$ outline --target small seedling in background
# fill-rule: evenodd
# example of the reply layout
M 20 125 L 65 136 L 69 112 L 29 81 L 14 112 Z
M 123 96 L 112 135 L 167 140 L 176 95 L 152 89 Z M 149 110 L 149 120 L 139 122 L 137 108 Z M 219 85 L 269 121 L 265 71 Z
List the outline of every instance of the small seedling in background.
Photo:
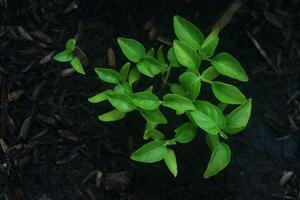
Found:
M 85 72 L 83 68 L 82 64 L 80 60 L 74 53 L 74 52 L 76 48 L 76 40 L 74 39 L 69 39 L 66 44 L 65 49 L 54 56 L 53 59 L 59 62 L 70 62 L 71 66 L 75 69 L 74 70 L 81 74 L 85 74 Z
M 112 88 L 99 93 L 88 99 L 92 103 L 98 103 L 108 100 L 115 109 L 99 116 L 99 120 L 106 122 L 119 120 L 125 117 L 126 113 L 137 111 L 146 121 L 143 139 L 152 140 L 133 152 L 131 159 L 139 162 L 148 163 L 163 161 L 174 176 L 177 176 L 177 162 L 175 153 L 172 147 L 178 143 L 189 143 L 195 138 L 200 129 L 205 136 L 207 144 L 212 153 L 203 178 L 208 178 L 217 174 L 229 164 L 231 157 L 230 147 L 225 142 L 230 135 L 236 134 L 244 129 L 248 123 L 251 114 L 252 100 L 246 98 L 238 88 L 230 84 L 215 80 L 221 75 L 244 82 L 248 81 L 248 76 L 238 61 L 228 53 L 219 53 L 214 56 L 219 40 L 218 34 L 219 30 L 215 29 L 205 38 L 200 30 L 190 22 L 178 16 L 174 16 L 174 30 L 177 37 L 173 42 L 173 46 L 169 50 L 166 57 L 163 51 L 163 47 L 158 48 L 156 55 L 153 48 L 147 52 L 142 44 L 136 40 L 119 37 L 118 43 L 123 53 L 130 62 L 123 65 L 119 71 L 107 68 L 95 68 L 95 72 L 102 81 L 112 84 Z M 160 73 L 163 78 L 160 86 L 170 86 L 170 92 L 163 95 L 162 100 L 155 94 L 156 88 L 151 84 L 145 91 L 136 91 L 136 81 L 143 76 L 155 79 Z M 164 133 L 159 130 L 161 126 L 167 124 L 168 120 L 161 111 L 161 107 L 174 110 L 174 114 L 182 116 L 184 122 L 175 129 L 172 138 L 166 138 Z M 205 101 L 200 94 L 202 84 L 208 84 L 219 104 L 215 105 L 209 101 Z M 176 83 L 169 83 L 168 77 L 172 75 L 170 70 L 183 71 Z M 229 110 L 226 105 L 237 105 L 235 109 Z M 199 66 L 204 62 L 209 64 L 206 69 Z

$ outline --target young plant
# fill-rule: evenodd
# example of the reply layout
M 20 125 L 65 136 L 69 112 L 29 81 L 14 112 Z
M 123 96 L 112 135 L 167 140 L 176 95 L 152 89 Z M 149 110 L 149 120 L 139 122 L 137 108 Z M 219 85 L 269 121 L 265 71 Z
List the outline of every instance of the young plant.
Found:
M 74 52 L 76 48 L 76 40 L 74 39 L 69 39 L 66 43 L 65 48 L 66 49 L 62 51 L 57 54 L 53 57 L 53 59 L 59 62 L 69 62 L 74 69 L 76 71 L 81 74 L 85 75 L 85 72 L 83 68 L 82 64 L 80 60 L 75 54 Z
M 123 65 L 119 71 L 107 68 L 95 68 L 95 72 L 102 81 L 112 84 L 112 88 L 99 93 L 87 100 L 92 103 L 99 103 L 106 100 L 110 102 L 114 109 L 99 116 L 99 120 L 109 122 L 123 119 L 128 112 L 139 112 L 146 122 L 143 138 L 150 141 L 132 153 L 131 160 L 146 163 L 155 163 L 163 160 L 173 175 L 177 177 L 177 162 L 175 153 L 172 147 L 178 143 L 188 143 L 192 141 L 200 130 L 205 136 L 207 144 L 212 153 L 203 178 L 208 178 L 217 174 L 229 164 L 231 157 L 230 147 L 225 143 L 229 136 L 237 134 L 245 128 L 250 118 L 252 104 L 251 99 L 247 99 L 241 91 L 233 85 L 215 80 L 221 75 L 244 82 L 248 81 L 248 76 L 238 61 L 228 53 L 219 53 L 213 56 L 219 40 L 218 34 L 219 30 L 215 29 L 205 38 L 200 30 L 190 22 L 178 16 L 174 16 L 174 28 L 177 38 L 173 42 L 173 46 L 169 49 L 166 58 L 163 52 L 163 47 L 159 48 L 155 56 L 152 48 L 147 52 L 142 44 L 136 40 L 119 37 L 118 43 L 123 53 L 130 62 Z M 160 73 L 163 77 L 161 85 L 170 86 L 170 92 L 163 95 L 161 100 L 155 93 L 156 89 L 152 84 L 145 91 L 137 91 L 136 82 L 143 76 L 155 79 Z M 174 130 L 173 138 L 166 138 L 164 133 L 159 130 L 162 125 L 166 125 L 169 122 L 161 110 L 162 107 L 174 110 L 176 114 L 182 116 L 183 123 Z M 211 88 L 213 94 L 220 103 L 216 105 L 203 99 L 200 93 L 202 84 L 208 84 Z M 178 78 L 178 82 L 174 83 L 167 82 L 172 70 L 184 71 Z M 199 66 L 206 61 L 210 66 L 205 69 Z M 230 111 L 226 109 L 227 105 L 236 106 L 236 108 Z

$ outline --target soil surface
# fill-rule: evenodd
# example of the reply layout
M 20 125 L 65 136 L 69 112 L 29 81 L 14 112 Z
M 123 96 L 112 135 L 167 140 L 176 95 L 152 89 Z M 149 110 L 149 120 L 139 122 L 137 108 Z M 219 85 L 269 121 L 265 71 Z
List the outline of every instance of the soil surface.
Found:
M 22 0 L 0 0 L 0 77 L 1 81 L 0 184 L 0 200 L 99 200 L 141 200 L 196 200 L 200 199 L 223 200 L 251 200 L 300 199 L 300 148 L 300 46 L 300 0 L 248 1 L 241 6 L 221 32 L 219 51 L 229 52 L 239 59 L 249 75 L 251 81 L 246 84 L 234 83 L 239 85 L 245 94 L 253 99 L 253 113 L 248 128 L 239 135 L 230 137 L 228 142 L 232 150 L 232 162 L 223 172 L 205 181 L 202 176 L 209 158 L 209 151 L 201 134 L 190 144 L 176 146 L 179 174 L 177 178 L 173 177 L 162 163 L 147 165 L 131 161 L 129 156 L 132 151 L 143 144 L 141 133 L 144 127 L 144 121 L 137 114 L 130 114 L 126 119 L 110 124 L 103 123 L 97 120 L 98 115 L 111 109 L 110 104 L 92 105 L 87 102 L 87 98 L 109 86 L 98 80 L 92 69 L 96 66 L 108 67 L 107 51 L 110 47 L 116 55 L 116 69 L 126 61 L 115 41 L 118 36 L 134 38 L 142 42 L 147 48 L 158 47 L 174 38 L 172 27 L 172 17 L 177 14 L 190 20 L 207 34 L 212 26 L 222 17 L 231 2 L 213 0 L 209 1 L 191 0 L 142 1 L 134 0 L 123 1 L 79 0 Z M 64 48 L 65 41 L 74 36 L 77 40 L 81 50 L 78 54 L 84 63 L 87 75 L 81 76 L 69 69 L 69 65 L 55 62 L 51 58 L 55 53 Z M 177 124 L 175 119 L 166 130 L 172 130 Z M 152 30 L 144 30 L 153 22 Z

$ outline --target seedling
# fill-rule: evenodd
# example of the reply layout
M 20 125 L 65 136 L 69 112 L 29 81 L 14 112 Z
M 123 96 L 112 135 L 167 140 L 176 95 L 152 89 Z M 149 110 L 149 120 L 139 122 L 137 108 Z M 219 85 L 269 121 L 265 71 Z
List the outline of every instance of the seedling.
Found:
M 69 39 L 66 43 L 65 48 L 66 49 L 62 51 L 57 54 L 53 57 L 53 59 L 59 62 L 69 62 L 74 69 L 76 71 L 79 73 L 84 75 L 85 73 L 84 69 L 83 68 L 82 64 L 80 60 L 74 53 L 74 52 L 76 48 L 76 40 L 74 39 Z
M 99 103 L 106 100 L 110 102 L 114 109 L 99 116 L 99 120 L 109 122 L 123 119 L 128 112 L 139 112 L 146 122 L 143 138 L 150 141 L 132 153 L 131 160 L 146 163 L 155 163 L 163 160 L 173 175 L 177 176 L 177 165 L 176 156 L 172 147 L 178 143 L 189 143 L 195 138 L 198 132 L 205 135 L 206 141 L 212 153 L 203 178 L 208 178 L 217 174 L 229 164 L 231 157 L 230 147 L 225 143 L 229 136 L 237 134 L 245 128 L 250 118 L 252 102 L 236 87 L 230 84 L 215 80 L 222 75 L 243 82 L 248 81 L 248 76 L 238 61 L 228 53 L 219 53 L 213 56 L 219 40 L 218 34 L 219 30 L 215 29 L 205 38 L 200 30 L 190 22 L 178 16 L 174 16 L 174 28 L 177 38 L 173 42 L 173 46 L 168 49 L 167 58 L 163 52 L 163 46 L 158 49 L 155 56 L 152 48 L 147 52 L 142 44 L 136 40 L 119 37 L 117 41 L 123 53 L 130 62 L 123 65 L 119 71 L 107 68 L 95 68 L 95 72 L 102 81 L 112 84 L 112 88 L 99 93 L 87 100 L 92 103 Z M 162 85 L 170 87 L 170 92 L 163 95 L 161 100 L 155 93 L 156 89 L 152 84 L 145 91 L 137 91 L 136 82 L 143 76 L 155 79 L 160 73 L 163 77 Z M 158 129 L 163 125 L 167 125 L 168 121 L 161 109 L 162 107 L 174 110 L 174 114 L 182 116 L 184 123 L 176 127 L 172 138 L 166 138 L 164 133 Z M 211 88 L 216 100 L 221 102 L 217 105 L 203 99 L 200 93 L 202 84 L 208 84 Z M 167 82 L 172 70 L 184 71 L 178 78 L 178 82 L 174 83 Z M 205 62 L 210 65 L 205 69 L 199 66 Z M 234 110 L 228 110 L 227 105 L 236 106 Z

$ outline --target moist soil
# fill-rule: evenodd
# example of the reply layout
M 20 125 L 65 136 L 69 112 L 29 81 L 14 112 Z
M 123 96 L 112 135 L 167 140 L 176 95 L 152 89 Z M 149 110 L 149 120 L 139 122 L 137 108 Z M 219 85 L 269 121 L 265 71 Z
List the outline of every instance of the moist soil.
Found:
M 142 164 L 131 161 L 129 157 L 132 151 L 146 142 L 141 139 L 145 121 L 135 113 L 129 114 L 126 119 L 113 123 L 104 123 L 97 120 L 98 115 L 111 109 L 110 104 L 92 105 L 87 102 L 87 98 L 110 87 L 98 79 L 93 70 L 94 66 L 109 67 L 107 52 L 110 47 L 116 55 L 116 70 L 126 62 L 115 40 L 119 36 L 134 38 L 142 42 L 147 48 L 158 47 L 174 38 L 172 27 L 172 17 L 177 14 L 191 21 L 207 34 L 213 25 L 220 20 L 232 2 L 228 1 L 165 0 L 139 1 L 63 0 L 36 0 L 12 1 L 0 0 L 0 55 L 1 107 L 0 200 L 96 200 L 100 199 L 111 200 L 162 200 L 166 199 L 183 200 L 201 199 L 224 200 L 237 200 L 300 199 L 299 186 L 300 155 L 299 151 L 300 103 L 300 41 L 299 18 L 300 4 L 299 0 L 253 1 L 244 2 L 226 25 L 221 32 L 218 52 L 226 51 L 237 57 L 251 78 L 249 83 L 230 82 L 238 85 L 247 96 L 253 98 L 253 114 L 248 126 L 242 133 L 230 137 L 228 141 L 232 151 L 232 160 L 229 166 L 218 175 L 207 180 L 202 177 L 210 154 L 201 133 L 191 144 L 178 144 L 175 148 L 178 162 L 179 174 L 177 178 L 172 177 L 163 163 L 151 164 Z M 64 47 L 65 40 L 76 37 L 80 50 L 78 54 L 83 61 L 87 75 L 83 76 L 73 73 L 68 64 L 55 62 L 50 58 Z M 181 120 L 173 119 L 167 114 L 170 124 L 162 129 L 166 132 L 171 132 Z M 145 87 L 149 83 L 142 81 L 138 87 Z M 205 92 L 200 96 L 207 99 L 209 92 Z M 152 23 L 154 29 L 144 30 Z

